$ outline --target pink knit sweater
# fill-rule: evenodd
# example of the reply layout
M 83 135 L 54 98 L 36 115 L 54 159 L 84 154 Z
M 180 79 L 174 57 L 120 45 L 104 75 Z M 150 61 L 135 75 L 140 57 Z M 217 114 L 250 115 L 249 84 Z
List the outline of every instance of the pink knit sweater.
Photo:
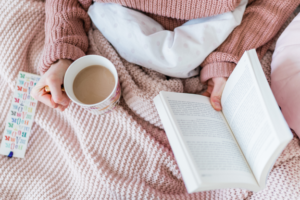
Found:
M 202 64 L 201 81 L 204 82 L 213 77 L 228 77 L 231 73 L 244 51 L 255 48 L 260 58 L 265 54 L 273 38 L 279 30 L 288 17 L 300 3 L 300 0 L 249 0 L 247 8 L 244 14 L 242 22 L 229 36 L 224 43 L 208 56 Z M 62 58 L 75 60 L 82 56 L 84 56 L 88 48 L 88 40 L 87 35 L 91 22 L 87 13 L 87 10 L 92 3 L 92 0 L 46 0 L 46 43 L 43 56 L 43 63 L 40 69 L 43 73 L 57 60 Z M 163 25 L 166 29 L 171 30 L 190 19 L 210 16 L 234 10 L 239 4 L 241 0 L 220 0 L 216 1 L 212 0 L 95 0 L 98 2 L 111 2 L 115 3 L 144 12 Z

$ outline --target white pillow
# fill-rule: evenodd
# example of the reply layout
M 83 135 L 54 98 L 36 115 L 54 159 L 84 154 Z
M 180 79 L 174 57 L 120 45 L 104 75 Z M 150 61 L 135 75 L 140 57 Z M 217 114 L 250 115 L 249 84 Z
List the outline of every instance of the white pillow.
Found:
M 281 35 L 277 41 L 275 51 L 274 50 L 271 66 L 271 86 L 273 93 L 290 128 L 292 128 L 297 134 L 300 138 L 300 89 L 300 39 L 300 13 L 294 19 L 288 26 Z

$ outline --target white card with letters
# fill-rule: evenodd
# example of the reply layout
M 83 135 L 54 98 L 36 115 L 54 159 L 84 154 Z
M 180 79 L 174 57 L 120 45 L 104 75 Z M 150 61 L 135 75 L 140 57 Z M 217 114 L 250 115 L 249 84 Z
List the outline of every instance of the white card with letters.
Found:
M 0 150 L 0 154 L 6 155 L 6 156 L 13 152 L 13 157 L 24 158 L 32 125 L 34 120 L 34 117 L 37 105 L 37 100 L 30 96 L 31 90 L 37 83 L 40 79 L 40 76 L 20 71 L 18 77 L 10 109 L 7 117 Z

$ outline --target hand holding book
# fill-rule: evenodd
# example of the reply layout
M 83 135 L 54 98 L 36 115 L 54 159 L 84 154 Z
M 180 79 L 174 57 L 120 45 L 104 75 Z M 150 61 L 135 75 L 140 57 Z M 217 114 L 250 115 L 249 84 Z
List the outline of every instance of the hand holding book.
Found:
M 217 77 L 210 79 L 207 84 L 208 86 L 207 90 L 201 95 L 205 96 L 210 97 L 210 101 L 212 106 L 216 111 L 220 111 L 222 110 L 221 99 L 224 88 L 226 84 L 227 78 L 223 77 Z

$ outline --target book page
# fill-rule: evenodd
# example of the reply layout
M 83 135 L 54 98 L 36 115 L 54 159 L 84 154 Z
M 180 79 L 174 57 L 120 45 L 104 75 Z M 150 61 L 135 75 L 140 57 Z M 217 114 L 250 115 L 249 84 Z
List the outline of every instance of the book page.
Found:
M 259 60 L 257 54 L 255 50 L 251 50 L 247 52 L 248 58 L 251 63 L 252 68 L 255 76 L 266 111 L 270 119 L 270 125 L 272 128 L 274 136 L 272 137 L 276 138 L 277 146 L 274 145 L 274 150 L 272 155 L 265 166 L 261 173 L 259 184 L 263 189 L 266 185 L 268 175 L 277 159 L 287 145 L 292 139 L 293 135 L 279 108 L 279 107 L 268 83 Z M 272 146 L 268 146 L 269 150 L 271 150 Z
M 228 80 L 222 95 L 222 101 L 223 113 L 239 145 L 242 150 L 244 155 L 247 160 L 250 167 L 258 182 L 262 179 L 262 175 L 265 167 L 269 160 L 280 144 L 276 135 L 263 101 L 256 79 L 254 75 L 250 60 L 248 59 L 247 54 L 244 54 L 240 61 Z
M 231 185 L 233 187 L 247 187 L 246 184 L 257 185 L 252 173 L 232 134 L 222 113 L 214 110 L 211 105 L 208 98 L 204 96 L 191 94 L 186 94 L 165 92 L 161 92 L 163 98 L 175 124 L 176 128 L 179 132 L 184 145 L 190 156 L 203 184 L 219 183 L 218 188 L 223 184 L 224 188 L 230 187 L 230 183 L 240 183 L 235 185 Z

